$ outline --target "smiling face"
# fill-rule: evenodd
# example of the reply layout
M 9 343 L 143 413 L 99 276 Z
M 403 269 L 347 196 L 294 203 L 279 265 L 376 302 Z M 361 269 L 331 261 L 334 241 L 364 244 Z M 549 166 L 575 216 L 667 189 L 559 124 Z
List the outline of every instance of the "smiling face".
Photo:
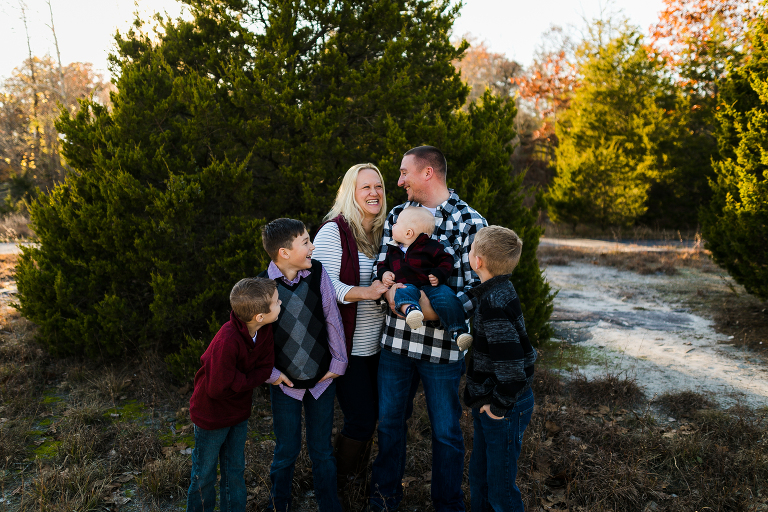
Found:
M 426 183 L 424 179 L 424 172 L 425 168 L 422 168 L 414 155 L 406 155 L 401 162 L 400 171 L 400 176 L 398 180 L 398 186 L 406 189 L 408 200 L 423 203 L 426 199 Z
M 308 232 L 304 230 L 303 234 L 295 238 L 293 241 L 291 249 L 281 248 L 280 253 L 281 261 L 285 263 L 290 269 L 296 271 L 311 268 L 311 258 L 314 247 L 310 240 Z
M 384 192 L 383 185 L 378 173 L 372 169 L 366 168 L 359 171 L 356 179 L 355 194 L 355 200 L 362 210 L 363 214 L 365 218 L 375 218 L 381 210 L 383 202 Z

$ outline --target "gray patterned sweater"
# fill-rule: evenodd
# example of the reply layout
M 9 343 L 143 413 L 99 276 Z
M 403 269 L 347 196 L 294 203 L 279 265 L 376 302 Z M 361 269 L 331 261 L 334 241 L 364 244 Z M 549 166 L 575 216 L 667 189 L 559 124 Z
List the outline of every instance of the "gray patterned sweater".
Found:
M 466 386 L 464 393 L 464 403 L 471 408 L 479 408 L 486 404 L 490 404 L 490 411 L 497 416 L 505 416 L 508 410 L 512 409 L 521 394 L 529 389 L 533 378 L 536 355 L 527 335 L 521 306 L 517 293 L 509 279 L 510 275 L 499 275 L 488 280 L 469 291 L 469 295 L 476 301 L 474 320 L 474 339 L 471 358 L 468 365 Z

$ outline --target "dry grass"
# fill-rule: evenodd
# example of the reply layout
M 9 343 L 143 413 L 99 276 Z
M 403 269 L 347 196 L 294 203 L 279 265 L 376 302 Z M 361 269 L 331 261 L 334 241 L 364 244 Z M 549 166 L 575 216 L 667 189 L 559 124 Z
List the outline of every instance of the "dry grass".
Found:
M 17 213 L 10 213 L 0 218 L 0 241 L 10 241 L 28 240 L 34 238 L 35 234 L 30 225 L 30 220 L 28 215 Z
M 768 511 L 768 441 L 767 412 L 738 407 L 725 411 L 715 409 L 708 397 L 691 392 L 666 394 L 648 404 L 634 381 L 616 374 L 591 380 L 577 374 L 565 376 L 538 366 L 533 383 L 537 406 L 523 444 L 518 481 L 528 511 L 600 512 L 605 511 Z M 54 361 L 34 341 L 34 326 L 5 309 L 0 309 L 0 322 L 6 332 L 0 334 L 0 419 L 0 489 L 5 500 L 0 510 L 117 510 L 128 495 L 135 510 L 156 510 L 182 507 L 189 477 L 189 455 L 181 452 L 193 443 L 188 415 L 189 389 L 175 389 L 161 359 L 151 354 L 117 365 L 73 359 Z M 422 392 L 416 395 L 413 415 L 408 424 L 408 448 L 401 510 L 410 512 L 433 511 L 430 495 L 431 469 L 431 430 Z M 269 471 L 274 445 L 268 395 L 260 388 L 255 394 L 246 447 L 246 479 L 249 511 L 262 510 L 269 496 Z M 314 511 L 311 464 L 305 448 L 297 462 L 293 493 L 294 511 Z M 359 510 L 366 503 L 368 488 L 364 480 L 350 485 L 340 496 L 345 510 Z M 469 507 L 468 463 L 472 448 L 472 419 L 466 410 L 461 423 L 467 450 L 463 487 Z M 341 415 L 337 409 L 336 428 L 341 427 Z
M 566 265 L 573 261 L 603 266 L 608 266 L 631 271 L 644 275 L 659 273 L 669 275 L 677 274 L 679 268 L 693 268 L 706 272 L 719 272 L 720 270 L 712 261 L 708 253 L 704 251 L 691 251 L 617 252 L 619 251 L 597 252 L 587 249 L 564 247 L 540 246 L 537 252 L 540 264 L 544 266 L 551 265 Z

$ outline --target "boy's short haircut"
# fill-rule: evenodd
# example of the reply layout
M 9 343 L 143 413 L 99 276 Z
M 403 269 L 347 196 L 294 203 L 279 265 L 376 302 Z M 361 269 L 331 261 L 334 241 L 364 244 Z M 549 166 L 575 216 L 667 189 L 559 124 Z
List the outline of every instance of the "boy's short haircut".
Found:
M 264 249 L 273 261 L 277 261 L 278 252 L 282 248 L 291 249 L 294 239 L 303 235 L 306 230 L 305 226 L 302 221 L 288 218 L 279 218 L 270 222 L 262 227 L 262 241 Z
M 269 313 L 274 293 L 277 290 L 275 281 L 271 279 L 255 277 L 257 278 L 244 278 L 237 282 L 232 289 L 230 295 L 230 305 L 237 318 L 244 322 L 251 321 L 255 315 Z
M 434 215 L 427 208 L 416 206 L 412 206 L 404 209 L 400 214 L 401 217 L 404 213 L 409 217 L 415 229 L 419 233 L 426 233 L 429 237 L 434 233 L 435 225 Z
M 501 226 L 491 225 L 480 229 L 475 236 L 473 243 L 475 255 L 483 257 L 483 262 L 487 270 L 494 276 L 499 275 L 510 274 L 518 264 L 521 254 L 523 241 L 513 230 Z

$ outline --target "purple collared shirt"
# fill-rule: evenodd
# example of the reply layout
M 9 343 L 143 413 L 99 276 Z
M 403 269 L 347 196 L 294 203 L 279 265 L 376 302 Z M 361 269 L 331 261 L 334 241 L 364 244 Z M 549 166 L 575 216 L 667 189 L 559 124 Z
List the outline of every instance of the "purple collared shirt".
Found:
M 328 344 L 332 359 L 330 363 L 329 371 L 338 375 L 344 375 L 348 363 L 346 353 L 346 345 L 342 322 L 336 299 L 335 291 L 332 283 L 326 271 L 322 268 L 321 285 L 320 290 L 328 337 Z M 270 262 L 268 269 L 268 278 L 273 279 L 281 278 L 287 285 L 295 285 L 301 278 L 305 278 L 311 274 L 309 269 L 300 270 L 292 281 L 288 280 L 274 262 Z M 296 389 L 288 387 L 281 383 L 278 387 L 288 396 L 299 400 L 303 400 L 306 389 Z M 309 391 L 315 399 L 319 398 L 331 383 L 331 378 L 318 383 Z M 271 384 L 277 380 L 281 373 L 277 368 L 273 368 L 271 376 L 266 382 Z

